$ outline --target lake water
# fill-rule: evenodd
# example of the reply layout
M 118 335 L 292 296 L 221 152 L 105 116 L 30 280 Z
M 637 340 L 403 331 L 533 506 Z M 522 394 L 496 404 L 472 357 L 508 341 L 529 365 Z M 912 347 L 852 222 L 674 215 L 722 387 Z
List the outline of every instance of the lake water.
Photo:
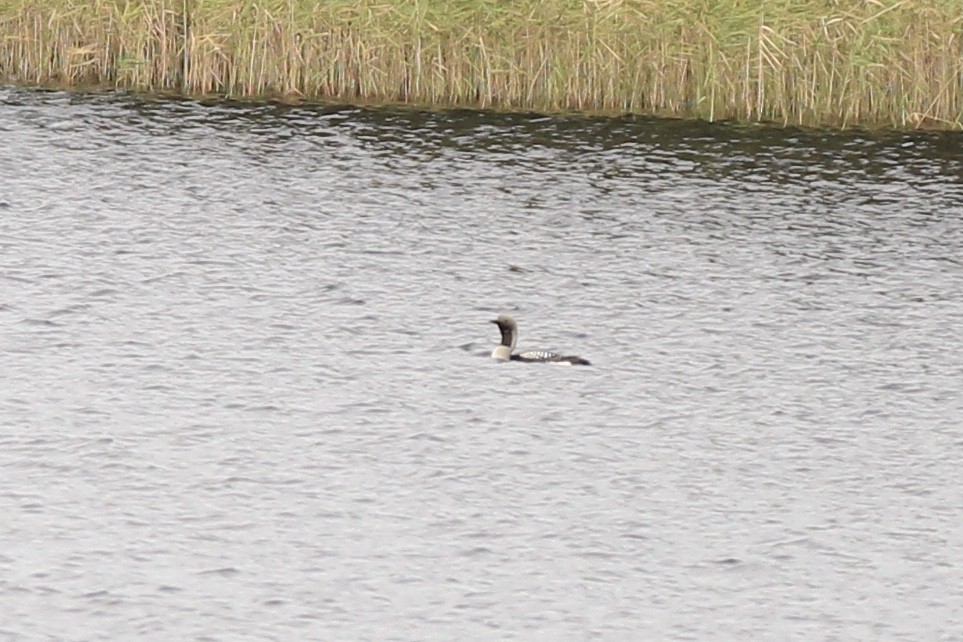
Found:
M 963 134 L 832 133 L 645 120 L 239 105 L 3 89 L 0 97 L 0 640 L 963 640 Z M 499 336 L 490 320 L 502 312 L 520 320 L 520 349 L 552 349 L 589 358 L 591 368 L 496 362 L 488 357 Z

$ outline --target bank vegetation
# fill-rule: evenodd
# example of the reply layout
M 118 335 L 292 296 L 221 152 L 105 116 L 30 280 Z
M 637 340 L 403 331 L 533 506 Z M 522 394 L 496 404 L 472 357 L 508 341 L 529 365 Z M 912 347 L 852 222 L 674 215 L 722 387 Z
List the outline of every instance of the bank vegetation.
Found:
M 959 128 L 963 119 L 963 6 L 955 0 L 0 0 L 0 78 L 12 83 L 80 87 L 115 87 L 139 91 L 351 102 L 379 102 L 521 110 L 656 114 L 709 119 L 754 120 L 818 126 L 862 126 Z

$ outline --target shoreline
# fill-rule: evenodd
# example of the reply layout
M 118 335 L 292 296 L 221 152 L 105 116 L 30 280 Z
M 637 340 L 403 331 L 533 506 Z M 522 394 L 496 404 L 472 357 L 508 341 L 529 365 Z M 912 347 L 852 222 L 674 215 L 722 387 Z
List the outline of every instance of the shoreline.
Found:
M 709 10 L 696 0 L 668 4 L 651 0 L 499 1 L 333 0 L 320 5 L 309 0 L 165 0 L 123 3 L 116 0 L 12 0 L 0 8 L 0 27 L 9 35 L 0 42 L 0 81 L 21 86 L 100 89 L 261 102 L 324 103 L 597 115 L 633 115 L 830 128 L 963 130 L 963 16 L 957 1 L 856 2 L 852 0 L 773 2 L 746 8 L 731 0 Z

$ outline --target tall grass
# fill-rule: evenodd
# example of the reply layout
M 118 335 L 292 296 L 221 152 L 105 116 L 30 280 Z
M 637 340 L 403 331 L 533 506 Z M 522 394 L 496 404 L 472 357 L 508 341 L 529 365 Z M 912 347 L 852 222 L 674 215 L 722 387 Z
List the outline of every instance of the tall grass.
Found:
M 960 128 L 963 124 L 963 6 L 956 0 L 103 0 L 0 0 L 0 76 L 23 83 L 113 86 L 143 90 L 254 97 L 264 96 L 519 109 L 649 113 L 716 119 L 764 120 L 798 124 Z

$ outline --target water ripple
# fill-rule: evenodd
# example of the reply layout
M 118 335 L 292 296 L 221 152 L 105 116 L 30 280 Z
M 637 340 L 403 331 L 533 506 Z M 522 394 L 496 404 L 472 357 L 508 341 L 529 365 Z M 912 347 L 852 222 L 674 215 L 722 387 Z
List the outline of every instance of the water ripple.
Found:
M 217 103 L 26 91 L 0 88 L 0 321 L 0 464 L 3 468 L 2 632 L 17 638 L 344 638 L 399 639 L 504 638 L 728 638 L 951 639 L 963 624 L 956 570 L 963 562 L 958 522 L 963 310 L 962 218 L 963 176 L 959 134 L 831 133 L 646 120 Z M 522 347 L 572 351 L 592 359 L 592 369 L 495 364 L 487 356 L 496 337 L 488 320 L 505 311 L 519 317 Z

